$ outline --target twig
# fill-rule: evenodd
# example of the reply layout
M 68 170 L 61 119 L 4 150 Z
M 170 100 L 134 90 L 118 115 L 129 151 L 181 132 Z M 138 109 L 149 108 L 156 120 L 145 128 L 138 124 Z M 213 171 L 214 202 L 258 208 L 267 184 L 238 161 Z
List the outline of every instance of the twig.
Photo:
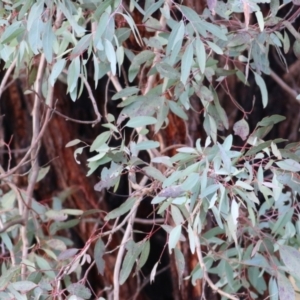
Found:
M 141 291 L 142 291 L 145 286 L 150 282 L 150 276 L 148 276 L 143 282 L 142 284 L 136 292 L 132 299 L 132 300 L 136 300 L 140 292 Z M 164 267 L 157 271 L 155 275 L 156 277 L 166 271 L 170 268 L 170 265 L 168 265 Z
M 22 260 L 26 260 L 28 253 L 28 249 L 27 228 L 27 224 L 29 215 L 29 211 L 31 207 L 33 191 L 38 176 L 39 170 L 38 158 L 39 144 L 35 142 L 38 138 L 40 130 L 40 99 L 42 83 L 46 61 L 44 54 L 41 54 L 40 62 L 35 83 L 35 88 L 36 94 L 34 98 L 34 104 L 32 114 L 32 125 L 33 129 L 31 146 L 31 163 L 32 169 L 28 185 L 26 194 L 27 194 L 25 207 L 24 205 L 23 210 L 23 216 L 25 223 L 20 231 L 22 240 Z M 22 279 L 25 280 L 25 274 L 26 266 L 22 265 L 21 271 Z
M 152 74 L 154 75 L 149 76 L 147 81 L 145 89 L 143 92 L 144 95 L 148 95 L 147 94 L 152 88 L 155 82 L 156 78 L 156 74 Z M 156 65 L 159 62 L 160 58 L 160 50 L 155 48 L 154 49 L 155 56 L 153 62 L 152 67 Z M 160 25 L 160 30 L 164 30 L 166 27 L 166 19 L 162 13 L 159 21 Z M 164 6 L 168 6 L 169 5 L 169 1 L 167 0 L 164 4 Z M 157 37 L 160 32 L 161 31 L 156 31 L 156 35 Z
M 95 99 L 91 88 L 86 78 L 81 74 L 80 73 L 80 78 L 82 79 L 87 90 L 91 101 L 94 109 L 94 111 L 97 117 L 95 121 L 94 120 L 94 125 L 95 125 L 101 121 L 101 115 L 100 113 Z
M 101 120 L 101 115 L 98 108 L 96 100 L 94 96 L 90 85 L 86 78 L 81 74 L 79 74 L 79 76 L 82 80 L 86 88 L 92 104 L 96 117 L 96 118 L 94 121 L 90 122 L 92 121 L 88 121 L 93 124 L 93 126 L 100 122 Z M 68 74 L 67 70 L 64 70 L 63 73 Z M 76 119 L 72 119 L 73 122 Z M 83 122 L 88 122 L 86 121 L 80 121 Z
M 5 74 L 2 80 L 0 87 L 0 100 L 2 95 L 2 94 L 4 91 L 6 87 L 6 84 L 17 62 L 17 57 L 16 57 L 11 64 L 5 73 Z
M 22 217 L 21 219 L 13 220 L 7 223 L 3 224 L 3 226 L 0 230 L 0 234 L 6 231 L 11 227 L 15 225 L 24 225 L 25 223 L 25 221 Z
M 286 92 L 293 98 L 296 98 L 298 94 L 298 93 L 284 82 L 276 73 L 271 70 L 271 71 L 270 75 L 273 80 Z M 297 101 L 298 103 L 300 102 L 298 101 Z
M 134 223 L 144 224 L 148 225 L 147 224 L 151 225 L 159 223 L 164 223 L 165 221 L 165 219 L 161 218 L 157 219 L 147 220 L 139 218 L 135 218 Z
M 235 300 L 239 300 L 240 299 L 236 297 L 219 289 L 212 281 L 209 277 L 207 272 L 205 264 L 203 259 L 200 242 L 198 234 L 194 230 L 195 241 L 196 247 L 196 251 L 199 263 L 200 266 L 203 271 L 203 275 L 204 279 L 208 284 L 212 290 L 218 293 L 222 296 L 229 299 Z
M 115 300 L 119 300 L 119 277 L 121 266 L 122 261 L 125 250 L 125 245 L 132 231 L 133 227 L 134 220 L 136 215 L 137 209 L 135 208 L 130 217 L 128 221 L 128 223 L 120 246 L 115 264 L 113 279 L 113 284 L 114 288 L 113 293 L 113 299 Z

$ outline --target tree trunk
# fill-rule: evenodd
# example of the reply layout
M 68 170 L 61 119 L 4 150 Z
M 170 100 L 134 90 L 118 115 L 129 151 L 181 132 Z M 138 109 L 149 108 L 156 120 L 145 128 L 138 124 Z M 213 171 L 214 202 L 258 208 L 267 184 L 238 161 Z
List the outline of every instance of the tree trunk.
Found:
M 106 211 L 118 206 L 127 198 L 121 197 L 128 194 L 126 178 L 122 181 L 116 194 L 95 192 L 94 186 L 98 179 L 99 171 L 88 177 L 85 162 L 89 154 L 84 152 L 77 158 L 83 163 L 77 164 L 73 156 L 74 148 L 64 148 L 67 143 L 76 138 L 80 139 L 89 144 L 101 133 L 102 127 L 98 125 L 94 127 L 88 125 L 76 124 L 57 114 L 53 114 L 43 138 L 39 157 L 40 165 L 50 165 L 51 169 L 44 180 L 35 186 L 34 196 L 37 200 L 46 205 L 51 202 L 52 197 L 58 196 L 63 191 L 70 191 L 64 203 L 64 207 L 81 209 L 85 211 L 95 209 Z M 279 124 L 269 133 L 268 138 L 287 138 L 291 142 L 299 140 L 299 103 L 278 85 L 278 81 L 274 81 L 273 77 L 266 78 L 267 87 L 269 92 L 269 103 L 266 109 L 262 109 L 260 92 L 253 79 L 249 75 L 249 87 L 242 84 L 236 77 L 232 76 L 226 80 L 226 85 L 222 84 L 218 90 L 219 98 L 229 117 L 230 127 L 228 131 L 220 132 L 221 136 L 232 132 L 233 124 L 246 115 L 239 109 L 231 97 L 243 108 L 246 113 L 252 110 L 252 114 L 247 114 L 248 121 L 252 130 L 263 117 L 275 114 L 285 115 L 287 118 L 285 122 Z M 173 300 L 200 299 L 204 292 L 209 300 L 218 299 L 217 295 L 213 293 L 208 289 L 203 290 L 202 282 L 198 282 L 194 287 L 189 280 L 183 282 L 179 291 L 178 286 L 178 281 L 174 259 L 163 249 L 167 238 L 161 229 L 151 239 L 151 250 L 150 257 L 142 271 L 140 276 L 130 277 L 120 289 L 120 300 L 133 299 L 135 294 L 137 299 Z M 1 100 L 1 140 L 10 147 L 1 146 L 1 165 L 6 168 L 15 166 L 23 156 L 30 144 L 31 132 L 31 117 L 32 101 L 31 96 L 23 94 L 27 87 L 27 81 L 21 78 L 13 79 L 11 77 L 12 82 L 7 88 Z M 178 144 L 194 145 L 199 137 L 203 142 L 206 138 L 202 124 L 201 107 L 198 97 L 193 96 L 191 102 L 194 109 L 188 112 L 189 118 L 188 123 L 170 113 L 168 127 L 160 131 L 155 138 L 163 144 L 161 150 L 168 148 L 167 155 L 172 155 L 176 153 L 175 148 L 169 147 Z M 66 86 L 62 83 L 58 82 L 55 87 L 55 109 L 67 116 L 76 119 L 92 120 L 94 116 L 86 91 L 76 103 L 72 102 L 66 94 Z M 105 276 L 98 275 L 95 268 L 89 278 L 92 287 L 97 295 L 109 298 L 110 292 L 102 290 L 113 285 L 113 274 L 117 250 L 104 257 L 106 263 Z M 271 51 L 270 56 L 271 66 L 280 78 L 289 85 L 299 86 L 300 82 L 299 70 L 300 64 L 290 52 L 287 58 L 289 66 L 289 72 L 285 71 L 277 58 L 277 54 Z M 90 238 L 94 236 L 99 226 L 104 224 L 104 214 L 100 212 L 93 215 L 100 223 L 80 222 L 76 229 L 67 233 L 72 239 L 77 247 L 82 247 Z M 186 243 L 181 243 L 181 249 L 185 256 L 186 266 L 184 277 L 189 275 L 198 262 L 195 256 L 191 255 Z M 105 78 L 99 82 L 97 90 L 93 91 L 99 108 L 103 111 L 106 86 L 108 78 Z M 162 270 L 152 285 L 147 284 L 142 288 L 143 282 L 147 281 L 154 264 L 163 252 L 158 272 Z M 29 171 L 30 163 L 23 168 L 19 169 L 20 176 L 15 176 L 14 181 L 20 189 L 25 188 L 27 184 L 27 177 L 21 175 Z M 139 209 L 138 218 L 145 218 L 153 211 L 149 198 Z M 206 1 L 192 0 L 185 0 L 185 4 L 193 8 L 200 13 L 206 6 Z M 111 251 L 121 243 L 122 233 L 114 236 L 110 246 Z M 108 105 L 111 114 L 117 115 L 118 111 L 113 102 Z M 136 229 L 146 232 L 152 230 L 148 225 L 139 225 Z M 126 45 L 137 51 L 142 51 L 131 38 L 131 44 Z M 135 11 L 133 15 L 137 23 L 141 23 L 139 14 Z M 242 145 L 241 138 L 235 137 L 235 145 Z M 148 37 L 149 33 L 141 29 L 141 34 Z M 228 95 L 227 88 L 230 90 L 231 96 Z M 294 24 L 297 29 L 300 24 Z M 113 90 L 111 83 L 108 87 Z M 105 226 L 113 226 L 112 223 Z M 253 96 L 255 100 L 253 105 Z

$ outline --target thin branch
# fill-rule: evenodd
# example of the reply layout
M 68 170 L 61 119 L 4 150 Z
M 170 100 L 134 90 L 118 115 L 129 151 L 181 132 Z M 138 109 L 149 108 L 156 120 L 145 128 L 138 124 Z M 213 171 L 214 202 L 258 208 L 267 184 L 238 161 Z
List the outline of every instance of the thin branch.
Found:
M 94 109 L 94 111 L 97 117 L 95 121 L 94 120 L 94 125 L 95 125 L 101 121 L 101 115 L 100 113 L 95 99 L 91 88 L 90 85 L 85 77 L 81 74 L 80 73 L 80 78 L 82 79 L 87 90 L 91 101 Z
M 271 70 L 271 71 L 270 75 L 273 80 L 286 92 L 293 98 L 295 99 L 297 97 L 298 93 L 284 82 L 275 72 Z M 299 101 L 296 102 L 299 103 Z
M 85 75 L 79 74 L 79 76 L 82 80 L 86 88 L 90 99 L 96 116 L 96 119 L 93 121 L 88 121 L 88 122 L 93 124 L 94 125 L 95 125 L 101 121 L 101 115 L 98 108 L 96 100 L 94 96 L 90 85 L 88 81 L 84 76 Z M 64 70 L 63 73 L 68 74 L 67 70 Z M 86 123 L 87 121 L 81 121 L 81 123 L 84 122 Z M 76 119 L 72 119 L 73 122 Z
M 25 224 L 25 220 L 22 218 L 20 219 L 13 220 L 2 225 L 4 226 L 0 229 L 0 234 L 6 231 L 11 227 L 17 225 L 23 225 Z
M 119 288 L 120 284 L 119 281 L 119 277 L 121 266 L 122 261 L 125 251 L 125 245 L 132 231 L 133 227 L 134 220 L 136 215 L 137 209 L 135 209 L 131 215 L 126 228 L 120 247 L 118 252 L 114 270 L 113 279 L 113 284 L 114 288 L 113 293 L 113 299 L 115 300 L 119 300 Z
M 26 260 L 28 253 L 28 249 L 27 228 L 27 224 L 29 216 L 29 211 L 31 207 L 33 193 L 35 184 L 38 176 L 39 170 L 38 155 L 39 147 L 39 143 L 34 142 L 38 139 L 40 128 L 40 106 L 41 102 L 40 99 L 43 77 L 46 64 L 46 60 L 44 54 L 41 54 L 40 62 L 35 83 L 35 88 L 36 94 L 34 98 L 34 104 L 32 114 L 32 125 L 33 129 L 31 146 L 31 164 L 32 168 L 30 176 L 26 193 L 26 204 L 23 208 L 23 216 L 25 223 L 20 232 L 22 239 L 22 260 Z M 22 275 L 22 279 L 25 279 L 25 274 L 26 266 L 22 265 L 21 273 Z
M 144 224 L 148 225 L 147 224 L 151 225 L 159 223 L 164 223 L 165 221 L 166 220 L 162 218 L 149 220 L 139 218 L 135 218 L 134 223 Z
M 6 84 L 12 72 L 16 65 L 17 61 L 17 57 L 16 57 L 11 64 L 5 73 L 5 74 L 1 82 L 0 89 L 0 100 L 1 98 L 3 93 L 6 87 Z
M 209 277 L 207 272 L 205 264 L 203 259 L 200 242 L 198 234 L 195 231 L 194 234 L 196 247 L 196 251 L 199 263 L 200 266 L 203 271 L 203 276 L 205 280 L 213 291 L 217 292 L 217 293 L 226 298 L 234 300 L 238 300 L 240 299 L 236 297 L 219 289 L 212 281 Z
M 109 72 L 108 71 L 107 75 L 111 81 L 117 92 L 119 92 L 124 88 L 121 85 L 117 76 L 111 74 L 113 73 Z M 126 101 L 126 97 L 122 97 L 123 102 L 125 99 Z

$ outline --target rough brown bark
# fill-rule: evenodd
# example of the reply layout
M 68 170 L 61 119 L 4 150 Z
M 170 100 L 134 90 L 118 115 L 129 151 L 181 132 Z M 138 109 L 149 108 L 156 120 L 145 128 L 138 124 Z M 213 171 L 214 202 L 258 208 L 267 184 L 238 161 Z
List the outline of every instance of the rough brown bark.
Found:
M 101 127 L 90 128 L 92 126 L 74 124 L 57 115 L 53 114 L 47 130 L 43 138 L 40 158 L 41 164 L 50 164 L 51 170 L 43 182 L 36 185 L 35 196 L 39 201 L 45 203 L 60 192 L 69 188 L 75 188 L 64 204 L 69 207 L 85 210 L 97 208 L 106 211 L 122 202 L 122 198 L 113 197 L 109 194 L 100 194 L 94 191 L 93 187 L 97 180 L 97 174 L 86 177 L 87 170 L 85 164 L 77 164 L 73 157 L 73 149 L 64 147 L 71 139 L 79 138 L 89 143 L 100 133 Z M 299 134 L 298 130 L 300 122 L 299 111 L 299 104 L 288 96 L 272 79 L 268 78 L 267 83 L 270 94 L 269 104 L 264 111 L 260 101 L 260 93 L 252 78 L 249 77 L 250 87 L 246 87 L 233 76 L 226 80 L 232 96 L 247 112 L 252 109 L 253 96 L 257 96 L 252 112 L 248 119 L 251 128 L 265 116 L 276 114 L 284 114 L 288 119 L 277 127 L 269 134 L 269 138 L 287 138 L 291 141 L 299 140 Z M 23 154 L 22 149 L 29 146 L 31 134 L 31 111 L 30 96 L 24 96 L 25 82 L 17 78 L 7 89 L 1 101 L 2 126 L 1 130 L 4 142 L 10 145 L 12 158 L 10 159 L 6 148 L 1 147 L 1 164 L 7 167 L 10 162 L 12 167 L 19 161 Z M 203 292 L 201 281 L 194 288 L 188 280 L 184 282 L 181 290 L 177 289 L 176 269 L 173 261 L 166 253 L 162 268 L 172 264 L 168 270 L 157 277 L 155 285 L 151 287 L 146 287 L 147 296 L 141 292 L 138 299 L 159 299 L 163 300 L 172 299 L 200 299 Z M 193 144 L 198 137 L 205 141 L 205 135 L 202 127 L 200 114 L 190 111 L 189 120 L 186 124 L 180 119 L 174 115 L 170 115 L 168 127 L 160 132 L 156 138 L 166 147 L 176 144 Z M 85 95 L 74 104 L 65 95 L 65 86 L 59 82 L 55 88 L 56 109 L 73 118 L 80 118 L 93 119 L 93 111 Z M 288 59 L 290 66 L 290 73 L 286 73 L 279 68 L 274 53 L 270 53 L 270 60 L 274 69 L 288 84 L 299 86 L 299 62 L 290 52 Z M 104 278 L 93 273 L 94 279 L 91 283 L 94 290 L 99 291 L 105 287 L 112 285 L 113 270 L 116 252 L 105 257 L 107 263 Z M 220 88 L 219 96 L 230 118 L 230 128 L 227 133 L 232 130 L 233 123 L 243 117 L 243 113 L 239 111 L 226 92 Z M 96 229 L 95 224 L 81 222 L 77 228 L 69 234 L 77 243 L 84 243 L 92 236 Z M 137 290 L 137 278 L 130 277 L 120 290 L 121 299 L 131 299 Z M 190 254 L 185 244 L 181 245 L 186 261 L 186 275 L 190 274 L 197 263 L 197 259 Z M 95 92 L 99 107 L 103 110 L 102 106 L 106 80 L 102 80 Z M 153 246 L 158 248 L 156 255 L 163 249 L 165 235 L 160 232 L 158 237 L 152 237 Z M 185 4 L 201 12 L 206 5 L 206 1 L 192 0 L 186 0 Z M 153 209 L 149 203 L 139 209 L 138 217 L 146 217 Z M 21 188 L 27 187 L 26 177 L 19 176 L 15 178 L 17 185 Z M 197 97 L 193 97 L 192 102 L 195 111 L 200 112 L 201 106 Z M 117 234 L 111 244 L 111 249 L 117 246 L 122 238 Z M 118 194 L 127 194 L 126 183 L 118 190 Z M 140 51 L 132 39 L 129 45 L 136 51 Z M 136 23 L 141 23 L 139 14 L 135 12 L 134 16 Z M 151 268 L 150 264 L 144 270 L 145 276 L 150 274 Z M 208 291 L 209 299 L 217 299 L 216 295 Z M 20 174 L 29 171 L 29 166 L 19 170 Z M 149 34 L 141 28 L 141 33 L 144 37 Z M 96 217 L 101 221 L 104 216 L 99 213 Z M 168 155 L 174 155 L 175 149 L 168 151 Z M 84 162 L 87 156 L 83 154 L 80 159 Z M 148 231 L 147 226 L 141 226 L 141 230 Z M 236 137 L 236 143 L 241 145 L 241 140 Z M 163 290 L 166 283 L 168 291 Z

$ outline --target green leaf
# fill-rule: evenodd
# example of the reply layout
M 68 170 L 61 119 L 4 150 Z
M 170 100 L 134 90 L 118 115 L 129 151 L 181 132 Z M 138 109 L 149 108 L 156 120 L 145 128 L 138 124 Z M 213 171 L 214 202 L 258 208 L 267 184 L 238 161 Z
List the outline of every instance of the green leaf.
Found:
M 147 19 L 150 16 L 161 7 L 164 2 L 164 0 L 158 0 L 160 1 L 155 2 L 151 5 L 149 6 L 145 12 L 144 17 L 142 21 L 144 23 Z
M 62 2 L 58 1 L 57 4 L 59 9 L 60 9 L 67 19 L 72 27 L 72 28 L 76 33 L 79 36 L 85 33 L 85 29 L 78 24 L 72 14 L 70 10 L 65 6 L 65 2 Z
M 131 197 L 133 198 L 129 198 L 122 204 L 117 208 L 108 213 L 104 219 L 106 221 L 111 220 L 109 219 L 114 219 L 126 213 L 132 208 L 134 204 L 137 200 L 137 197 Z
M 67 79 L 68 87 L 68 91 L 71 92 L 77 89 L 77 83 L 80 73 L 80 58 L 78 57 L 76 57 L 71 63 L 68 69 L 68 75 Z
M 88 48 L 92 39 L 92 34 L 86 34 L 81 38 L 73 49 L 70 55 L 71 55 L 72 58 L 76 57 L 83 54 Z
M 75 295 L 83 299 L 90 299 L 90 298 L 92 295 L 90 289 L 86 287 L 82 284 L 78 283 L 72 283 L 67 287 L 67 291 L 71 294 Z
M 150 64 L 155 56 L 155 55 L 152 51 L 148 50 L 144 50 L 135 56 L 132 62 L 133 65 L 135 65 L 139 66 L 145 63 L 149 64 L 149 62 Z
M 178 225 L 172 229 L 169 235 L 169 240 L 168 245 L 170 255 L 172 253 L 172 249 L 175 248 L 179 240 L 181 235 L 182 225 Z
M 137 144 L 136 143 L 135 149 L 138 151 L 147 150 L 157 148 L 160 146 L 160 143 L 155 141 L 147 140 L 148 141 L 143 141 Z
M 137 94 L 140 90 L 140 89 L 134 86 L 132 87 L 127 87 L 123 89 L 119 92 L 115 94 L 112 98 L 112 100 L 116 100 L 122 98 L 126 98 L 133 95 Z
M 202 74 L 204 74 L 205 70 L 206 62 L 206 53 L 204 45 L 202 41 L 201 41 L 200 38 L 196 39 L 195 44 L 196 54 L 198 65 Z
M 174 205 L 171 205 L 171 214 L 174 221 L 175 225 L 180 225 L 184 223 L 184 219 L 178 207 Z
M 186 48 L 184 53 L 182 57 L 181 70 L 181 79 L 180 77 L 181 82 L 185 85 L 189 76 L 191 68 L 193 61 L 193 45 L 194 44 L 190 43 L 189 44 Z
M 168 102 L 170 110 L 176 115 L 183 119 L 184 120 L 188 120 L 188 116 L 187 115 L 181 107 L 179 103 L 178 102 L 170 101 Z
M 255 13 L 258 23 L 259 27 L 261 32 L 263 32 L 264 28 L 264 19 L 263 15 L 261 11 L 256 11 Z
M 196 253 L 195 252 L 196 245 L 195 242 L 195 235 L 191 226 L 190 225 L 189 223 L 188 225 L 188 234 L 190 249 L 192 254 Z
M 32 6 L 29 13 L 27 21 L 27 29 L 29 33 L 33 25 L 35 20 L 41 16 L 44 8 L 44 1 L 42 0 L 41 1 L 35 2 Z
M 245 141 L 247 138 L 249 134 L 250 128 L 249 130 L 249 126 L 246 120 L 243 118 L 235 123 L 233 127 L 234 133 L 236 135 L 240 136 L 243 141 Z
M 254 73 L 256 83 L 259 87 L 261 92 L 262 98 L 263 107 L 265 108 L 267 106 L 268 102 L 268 93 L 264 79 L 258 74 L 256 72 L 252 72 Z
M 219 46 L 212 42 L 208 41 L 205 42 L 209 45 L 209 46 L 215 53 L 219 55 L 223 55 L 224 54 L 223 51 Z
M 125 282 L 128 277 L 129 276 L 134 264 L 135 264 L 136 260 L 141 252 L 143 248 L 141 245 L 137 244 L 132 241 L 130 241 L 127 245 L 126 247 L 128 250 L 124 258 L 122 266 L 120 273 L 120 276 L 119 281 L 121 285 Z
M 111 71 L 113 75 L 116 75 L 116 63 L 117 65 L 116 54 L 114 48 L 112 44 L 109 40 L 106 39 L 105 42 L 105 50 L 106 56 L 107 58 L 110 63 Z
M 105 144 L 111 135 L 110 131 L 106 131 L 102 133 L 95 139 L 90 148 L 90 152 L 97 150 L 99 148 Z
M 99 21 L 97 27 L 94 37 L 94 44 L 98 50 L 99 49 L 101 51 L 104 49 L 102 41 L 102 39 L 101 39 L 105 31 L 109 21 L 109 14 L 106 12 L 104 12 L 101 16 Z
M 278 285 L 279 299 L 282 300 L 295 300 L 295 292 L 290 280 L 280 273 L 278 275 Z
M 141 269 L 147 261 L 150 253 L 150 241 L 148 240 L 144 243 L 143 244 L 141 254 L 137 264 L 138 269 Z
M 235 183 L 235 186 L 238 186 L 243 188 L 244 189 L 249 190 L 253 190 L 254 188 L 249 184 L 243 181 L 239 180 Z
M 201 21 L 200 26 L 204 27 L 202 28 L 208 31 L 216 37 L 222 40 L 227 41 L 227 36 L 223 33 L 222 28 L 216 25 L 205 21 Z
M 16 290 L 20 292 L 27 292 L 31 290 L 37 286 L 38 285 L 33 282 L 24 280 L 25 281 L 20 281 L 14 282 L 9 284 L 9 286 Z
M 272 277 L 269 281 L 269 290 L 270 300 L 278 300 L 279 293 L 278 292 L 278 288 L 275 278 Z
M 66 64 L 66 63 L 65 59 L 58 59 L 55 63 L 52 68 L 51 74 L 49 78 L 51 86 L 53 87 L 57 79 L 62 72 Z
M 52 29 L 52 23 L 50 19 L 46 24 L 45 27 L 45 29 L 43 33 L 42 43 L 45 56 L 46 59 L 48 63 L 52 63 L 53 57 L 53 46 L 56 40 L 56 37 Z
M 47 260 L 42 257 L 35 255 L 36 262 L 38 266 L 41 270 L 42 271 L 51 279 L 55 279 L 56 278 L 56 274 L 55 273 L 52 269 L 53 269 Z
M 246 156 L 251 156 L 264 149 L 270 146 L 272 142 L 273 141 L 268 141 L 266 142 L 260 143 L 260 144 L 251 148 L 245 155 Z
M 48 167 L 40 168 L 40 169 L 38 173 L 38 175 L 36 181 L 37 182 L 41 181 L 48 173 L 50 169 L 50 166 L 46 166 Z
M 182 281 L 182 279 L 185 269 L 185 261 L 183 253 L 178 249 L 176 247 L 174 250 L 175 258 L 175 262 L 177 270 L 178 278 L 178 282 L 180 288 Z
M 13 40 L 15 38 L 22 34 L 25 30 L 26 29 L 22 26 L 22 22 L 20 21 L 16 21 L 18 22 L 14 22 L 6 28 L 4 32 L 1 36 L 0 40 L 0 44 L 6 44 Z
M 67 260 L 68 259 L 72 258 L 78 253 L 79 249 L 73 248 L 69 248 L 71 249 L 68 249 L 60 253 L 58 257 L 58 260 L 63 261 Z
M 280 256 L 281 258 L 288 270 L 291 275 L 295 276 L 300 279 L 299 273 L 300 267 L 300 254 L 299 250 L 290 246 L 284 245 L 280 245 L 279 248 Z
M 80 220 L 78 219 L 74 219 L 64 222 L 55 222 L 50 225 L 50 234 L 53 235 L 59 230 L 68 229 L 74 227 L 79 224 Z
M 177 79 L 179 76 L 179 74 L 177 70 L 172 67 L 168 64 L 164 62 L 160 62 L 162 63 L 155 64 L 157 65 L 155 66 L 157 70 L 163 78 L 164 77 L 171 79 Z
M 153 283 L 155 278 L 156 272 L 158 266 L 159 260 L 158 263 L 157 261 L 151 271 L 150 276 L 150 283 Z
M 157 169 L 153 167 L 149 166 L 148 167 L 144 167 L 143 170 L 144 172 L 145 170 L 146 175 L 160 181 L 160 182 L 164 182 L 166 179 L 166 177 Z
M 292 159 L 287 159 L 285 160 L 284 160 L 276 162 L 277 166 L 282 169 L 288 171 L 295 172 L 299 172 L 300 170 L 300 164 Z
M 169 37 L 166 52 L 166 54 L 169 55 L 174 48 L 177 43 L 180 42 L 180 47 L 181 47 L 185 31 L 184 22 L 181 20 L 180 22 L 175 24 L 172 29 L 172 31 Z
M 257 123 L 257 126 L 261 126 L 266 127 L 272 125 L 274 125 L 285 120 L 286 118 L 285 116 L 277 115 L 271 115 L 273 116 L 263 118 L 260 122 Z
M 105 245 L 101 238 L 99 238 L 96 243 L 94 250 L 94 257 L 98 271 L 103 277 L 104 273 L 105 265 L 105 259 L 104 261 L 103 256 L 105 253 Z
M 68 148 L 66 147 L 71 147 L 76 145 L 82 141 L 78 139 L 75 139 L 67 143 L 65 147 Z
M 132 128 L 144 127 L 145 126 L 154 124 L 158 121 L 153 117 L 145 116 L 137 116 L 139 117 L 134 117 L 129 120 L 125 126 Z
M 300 179 L 298 175 L 296 176 L 295 177 L 295 173 L 289 172 L 287 171 L 275 170 L 275 173 L 278 181 L 282 184 L 286 185 L 292 189 L 292 191 L 296 191 L 299 195 L 300 193 Z

